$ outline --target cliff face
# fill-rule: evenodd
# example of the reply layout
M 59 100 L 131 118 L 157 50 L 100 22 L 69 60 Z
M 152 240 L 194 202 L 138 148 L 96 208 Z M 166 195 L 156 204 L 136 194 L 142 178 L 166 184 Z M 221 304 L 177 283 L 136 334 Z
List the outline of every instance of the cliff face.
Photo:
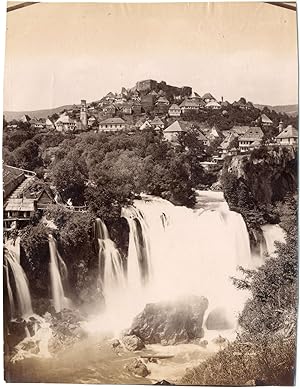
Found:
M 234 156 L 228 164 L 224 166 L 223 174 L 227 172 L 233 174 L 239 181 L 243 181 L 255 199 L 258 205 L 269 204 L 282 200 L 289 193 L 294 193 L 297 188 L 297 161 L 294 149 L 274 149 L 268 151 L 263 149 L 260 153 L 257 149 L 249 156 Z
M 262 148 L 253 151 L 250 155 L 244 156 L 234 156 L 225 162 L 222 172 L 221 180 L 225 198 L 229 205 L 230 209 L 242 214 L 247 225 L 249 232 L 251 241 L 257 243 L 261 234 L 260 225 L 267 223 L 278 223 L 278 217 L 273 209 L 277 201 L 283 201 L 286 196 L 290 196 L 296 193 L 297 189 L 297 158 L 294 149 L 282 149 L 275 146 L 273 149 Z

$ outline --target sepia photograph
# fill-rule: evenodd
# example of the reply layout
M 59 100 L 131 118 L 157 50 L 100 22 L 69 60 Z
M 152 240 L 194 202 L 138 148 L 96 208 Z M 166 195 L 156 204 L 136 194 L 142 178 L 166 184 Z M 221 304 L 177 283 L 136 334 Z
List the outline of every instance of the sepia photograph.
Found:
M 3 381 L 8 383 L 103 384 L 211 386 L 296 386 L 298 281 L 298 88 L 297 4 L 292 2 L 199 2 L 123 3 L 42 1 L 38 2 L 8 1 L 3 8 L 5 15 L 2 142 L 3 248 Z

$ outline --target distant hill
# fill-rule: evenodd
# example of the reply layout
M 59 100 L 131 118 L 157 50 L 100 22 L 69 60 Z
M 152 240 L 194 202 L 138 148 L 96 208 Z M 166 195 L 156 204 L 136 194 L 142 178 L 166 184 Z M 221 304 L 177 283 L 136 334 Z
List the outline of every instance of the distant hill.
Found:
M 267 106 L 269 109 L 274 110 L 278 113 L 285 113 L 291 116 L 296 116 L 298 113 L 298 105 L 296 104 L 292 104 L 294 105 L 283 105 L 273 106 L 267 105 Z M 261 109 L 263 109 L 266 105 L 256 104 L 254 104 L 255 107 Z
M 24 114 L 26 114 L 31 118 L 46 118 L 49 116 L 53 115 L 54 113 L 58 113 L 64 110 L 67 110 L 73 107 L 73 105 L 66 105 L 55 108 L 31 111 L 4 111 L 4 115 L 7 121 L 15 120 L 19 120 Z

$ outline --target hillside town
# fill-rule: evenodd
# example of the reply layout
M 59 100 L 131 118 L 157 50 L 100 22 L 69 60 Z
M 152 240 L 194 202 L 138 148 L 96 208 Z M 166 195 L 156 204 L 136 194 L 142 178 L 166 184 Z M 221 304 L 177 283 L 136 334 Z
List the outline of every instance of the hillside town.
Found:
M 222 161 L 228 155 L 234 155 L 238 153 L 248 153 L 262 144 L 297 147 L 298 131 L 295 127 L 297 122 L 290 124 L 287 114 L 281 115 L 272 112 L 266 107 L 261 111 L 243 97 L 236 101 L 230 103 L 222 97 L 220 102 L 209 92 L 205 93 L 201 96 L 190 87 L 177 87 L 149 79 L 151 80 L 138 81 L 134 87 L 129 89 L 122 87 L 120 93 L 109 92 L 99 100 L 88 103 L 83 99 L 80 104 L 46 118 L 31 118 L 25 114 L 20 120 L 38 131 L 53 131 L 76 134 L 89 131 L 100 132 L 125 132 L 132 133 L 149 129 L 162 132 L 165 140 L 176 143 L 180 133 L 187 132 L 192 129 L 197 129 L 199 138 L 206 147 L 215 146 L 214 155 L 210 162 L 216 163 Z M 12 130 L 18 128 L 18 122 L 14 120 L 7 124 L 7 130 Z M 232 126 L 230 118 L 235 112 L 237 114 Z M 274 117 L 274 113 L 276 117 L 272 120 L 270 116 Z
M 3 199 L 3 377 L 6 383 L 28 383 L 158 385 L 210 387 L 296 386 L 299 277 L 298 228 L 298 128 L 298 61 L 297 8 L 293 3 L 252 2 L 106 3 L 102 1 L 82 2 L 8 2 L 2 16 L 6 19 L 5 38 L 2 151 Z

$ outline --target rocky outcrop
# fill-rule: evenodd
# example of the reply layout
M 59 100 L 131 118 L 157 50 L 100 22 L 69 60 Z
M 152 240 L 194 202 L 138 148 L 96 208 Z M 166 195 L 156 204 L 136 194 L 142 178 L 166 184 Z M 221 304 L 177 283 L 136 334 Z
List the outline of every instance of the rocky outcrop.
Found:
M 85 331 L 81 327 L 80 323 L 84 318 L 77 311 L 65 309 L 58 313 L 52 315 L 48 314 L 47 319 L 50 323 L 50 328 L 52 331 L 52 336 L 49 342 L 49 351 L 51 354 L 55 354 L 63 350 L 77 342 L 79 340 L 85 337 L 86 335 Z
M 275 146 L 273 149 L 262 148 L 254 151 L 249 155 L 242 155 L 234 156 L 224 164 L 221 179 L 225 198 L 232 210 L 239 209 L 243 210 L 247 205 L 251 206 L 255 205 L 259 208 L 263 208 L 277 201 L 283 200 L 286 194 L 295 192 L 297 188 L 297 161 L 295 153 L 293 149 L 282 149 Z M 247 197 L 244 192 L 249 192 Z
M 136 358 L 133 358 L 125 367 L 125 369 L 132 374 L 138 376 L 145 377 L 149 375 L 150 373 L 150 372 L 147 367 L 140 359 Z
M 122 341 L 125 347 L 128 351 L 136 351 L 141 350 L 145 348 L 145 344 L 143 342 L 138 336 L 134 335 L 127 335 L 122 338 Z
M 297 160 L 293 149 L 281 149 L 275 146 L 273 149 L 262 149 L 255 150 L 248 156 L 234 156 L 226 167 L 228 172 L 235 175 L 238 180 L 245 183 L 250 190 L 254 198 L 258 204 L 269 204 L 275 201 L 282 200 L 287 193 L 295 192 L 297 185 Z
M 276 146 L 273 147 L 262 147 L 254 151 L 248 155 L 238 155 L 226 160 L 223 167 L 221 178 L 224 196 L 229 206 L 230 210 L 240 213 L 243 217 L 247 226 L 252 250 L 260 246 L 263 242 L 262 232 L 260 226 L 264 224 L 277 224 L 279 221 L 279 217 L 274 210 L 275 202 L 284 200 L 287 195 L 291 196 L 297 192 L 297 162 L 295 151 L 291 148 L 280 148 Z
M 202 327 L 204 314 L 208 306 L 208 301 L 205 297 L 187 296 L 176 301 L 155 303 L 147 304 L 142 312 L 135 318 L 129 331 L 127 331 L 127 335 L 135 335 L 141 339 L 145 344 L 152 344 L 159 343 L 163 345 L 171 345 L 183 343 L 188 343 L 203 338 L 204 332 Z

